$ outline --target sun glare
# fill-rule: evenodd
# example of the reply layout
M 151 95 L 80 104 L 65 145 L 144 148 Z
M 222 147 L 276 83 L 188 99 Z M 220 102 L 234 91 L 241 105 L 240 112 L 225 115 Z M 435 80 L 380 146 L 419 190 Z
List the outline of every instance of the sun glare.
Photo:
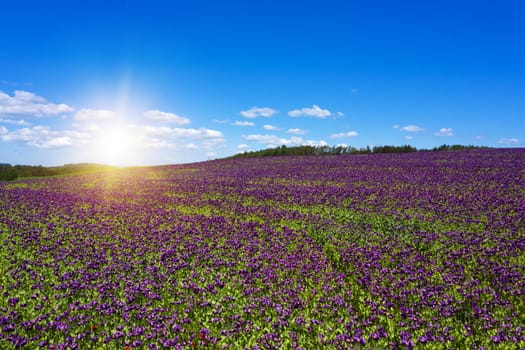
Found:
M 137 150 L 137 146 L 134 137 L 123 128 L 113 128 L 105 131 L 99 141 L 97 149 L 97 161 L 105 164 L 121 166 L 132 165 L 136 165 L 140 162 Z

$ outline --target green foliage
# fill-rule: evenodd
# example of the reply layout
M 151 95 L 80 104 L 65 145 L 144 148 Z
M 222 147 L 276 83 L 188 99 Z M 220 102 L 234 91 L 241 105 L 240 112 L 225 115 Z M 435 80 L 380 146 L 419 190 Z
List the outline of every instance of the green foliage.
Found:
M 484 146 L 464 145 L 455 144 L 457 145 L 448 145 L 444 144 L 440 146 L 434 148 L 431 150 L 444 151 L 454 151 L 463 150 L 482 149 L 486 149 L 489 147 Z
M 237 154 L 231 158 L 248 158 L 266 156 L 288 156 L 331 155 L 356 154 L 368 154 L 372 153 L 376 154 L 389 153 L 407 153 L 421 151 L 429 151 L 426 149 L 418 149 L 409 145 L 396 146 L 390 145 L 378 146 L 362 148 L 357 148 L 350 146 L 345 146 L 341 145 L 335 146 L 312 146 L 306 145 L 290 147 L 284 145 L 275 148 L 271 148 L 255 151 L 249 151 Z M 434 151 L 453 151 L 469 149 L 474 149 L 487 148 L 487 147 L 455 145 L 444 145 L 431 149 Z
M 14 180 L 18 178 L 18 174 L 15 168 L 13 167 L 9 164 L 0 164 L 0 181 L 10 181 Z
M 387 145 L 383 146 L 377 146 L 373 147 L 372 152 L 373 153 L 403 153 L 414 152 L 418 150 L 414 147 L 409 145 L 397 146 L 390 146 Z
M 82 163 L 78 164 L 67 164 L 62 166 L 52 167 L 45 167 L 40 165 L 36 166 L 26 165 L 20 165 L 0 164 L 0 181 L 11 181 L 19 178 L 40 177 L 58 176 L 76 174 L 83 174 L 97 172 L 110 171 L 115 169 L 114 167 L 100 164 Z

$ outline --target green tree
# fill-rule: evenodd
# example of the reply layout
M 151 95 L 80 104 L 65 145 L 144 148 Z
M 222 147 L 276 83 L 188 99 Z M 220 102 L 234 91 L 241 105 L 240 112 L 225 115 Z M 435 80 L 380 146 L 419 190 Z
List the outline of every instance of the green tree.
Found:
M 0 181 L 10 181 L 14 180 L 18 178 L 18 174 L 16 169 L 9 164 L 0 164 Z

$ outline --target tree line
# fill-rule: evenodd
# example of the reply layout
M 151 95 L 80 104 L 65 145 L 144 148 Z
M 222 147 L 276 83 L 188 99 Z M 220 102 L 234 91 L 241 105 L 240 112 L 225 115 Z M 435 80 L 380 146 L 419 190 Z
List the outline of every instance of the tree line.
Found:
M 11 181 L 20 178 L 55 176 L 89 172 L 104 171 L 113 169 L 113 167 L 105 165 L 88 163 L 74 164 L 67 164 L 62 166 L 50 167 L 46 167 L 39 165 L 35 166 L 29 165 L 14 165 L 3 163 L 0 166 L 0 181 Z
M 232 158 L 245 158 L 265 156 L 289 156 L 320 155 L 332 155 L 355 154 L 395 153 L 405 153 L 421 151 L 450 151 L 470 149 L 474 149 L 489 148 L 484 146 L 462 145 L 444 145 L 430 149 L 418 149 L 409 145 L 395 146 L 389 145 L 360 148 L 349 146 L 312 146 L 308 145 L 288 147 L 284 145 L 279 147 L 253 151 L 248 151 L 234 155 Z

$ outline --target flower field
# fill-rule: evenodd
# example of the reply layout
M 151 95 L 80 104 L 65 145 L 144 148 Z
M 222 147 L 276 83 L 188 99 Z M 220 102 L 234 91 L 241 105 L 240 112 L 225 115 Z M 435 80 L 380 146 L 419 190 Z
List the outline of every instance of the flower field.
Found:
M 123 169 L 100 174 L 25 180 L 0 185 L 0 348 L 55 349 L 165 349 L 220 349 L 411 348 L 454 349 L 525 348 L 525 149 L 306 157 L 274 157 L 220 160 L 183 165 Z

